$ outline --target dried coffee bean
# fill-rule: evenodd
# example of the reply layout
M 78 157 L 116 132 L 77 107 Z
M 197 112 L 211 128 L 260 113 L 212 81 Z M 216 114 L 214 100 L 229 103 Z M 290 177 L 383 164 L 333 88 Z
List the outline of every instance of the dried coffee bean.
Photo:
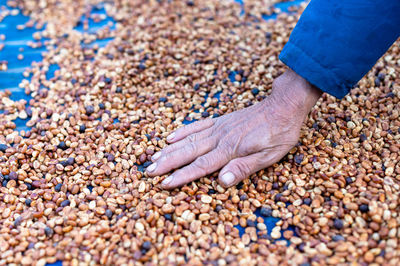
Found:
M 0 151 L 2 152 L 6 152 L 6 151 L 8 148 L 9 147 L 5 144 L 0 144 Z
M 271 209 L 268 207 L 262 207 L 260 212 L 261 216 L 265 217 L 269 217 L 272 216 L 272 209 Z
M 86 115 L 90 116 L 91 115 L 95 112 L 94 107 L 90 105 L 91 106 L 87 106 L 85 107 Z

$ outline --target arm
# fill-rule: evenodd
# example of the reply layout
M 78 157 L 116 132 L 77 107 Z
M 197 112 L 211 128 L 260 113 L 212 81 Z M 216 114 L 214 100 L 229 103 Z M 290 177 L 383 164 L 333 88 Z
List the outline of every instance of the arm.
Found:
M 352 0 L 341 1 L 335 0 L 312 0 L 302 15 L 280 55 L 281 60 L 298 74 L 320 89 L 338 98 L 344 97 L 350 90 L 372 67 L 400 35 L 400 1 Z

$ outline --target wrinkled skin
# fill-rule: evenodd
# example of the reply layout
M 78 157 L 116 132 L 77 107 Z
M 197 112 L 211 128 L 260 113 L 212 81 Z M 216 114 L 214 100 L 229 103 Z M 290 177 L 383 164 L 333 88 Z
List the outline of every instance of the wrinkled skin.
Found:
M 162 182 L 163 189 L 171 189 L 183 185 L 220 169 L 219 176 L 219 183 L 225 187 L 233 186 L 252 174 L 277 162 L 288 153 L 291 148 L 297 143 L 301 127 L 309 112 L 321 95 L 321 91 L 310 84 L 290 69 L 274 81 L 271 95 L 262 101 L 250 107 L 216 118 L 199 121 L 181 128 L 177 130 L 167 137 L 167 141 L 171 144 L 152 157 L 154 163 L 147 168 L 148 175 L 155 176 L 167 173 L 174 169 L 180 168 Z

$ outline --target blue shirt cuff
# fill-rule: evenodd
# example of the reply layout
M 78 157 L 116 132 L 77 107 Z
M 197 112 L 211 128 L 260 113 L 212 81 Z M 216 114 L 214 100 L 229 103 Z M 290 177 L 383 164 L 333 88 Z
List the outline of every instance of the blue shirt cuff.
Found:
M 333 72 L 329 69 L 325 68 L 310 56 L 305 53 L 302 49 L 298 47 L 294 44 L 289 41 L 284 47 L 282 51 L 279 56 L 279 59 L 296 73 L 321 90 L 340 99 L 344 97 L 348 93 L 352 86 L 348 85 L 342 83 L 343 79 L 339 77 Z

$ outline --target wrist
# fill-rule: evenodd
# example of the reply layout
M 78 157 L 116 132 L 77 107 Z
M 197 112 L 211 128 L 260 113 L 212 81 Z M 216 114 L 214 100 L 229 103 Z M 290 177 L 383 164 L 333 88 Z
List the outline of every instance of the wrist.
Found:
M 272 92 L 270 97 L 276 102 L 276 105 L 281 107 L 283 112 L 287 112 L 291 113 L 294 112 L 301 113 L 305 116 L 307 116 L 309 112 L 316 103 L 322 94 L 322 91 L 310 83 L 292 70 L 288 69 L 287 71 L 276 79 L 275 80 L 272 87 Z

